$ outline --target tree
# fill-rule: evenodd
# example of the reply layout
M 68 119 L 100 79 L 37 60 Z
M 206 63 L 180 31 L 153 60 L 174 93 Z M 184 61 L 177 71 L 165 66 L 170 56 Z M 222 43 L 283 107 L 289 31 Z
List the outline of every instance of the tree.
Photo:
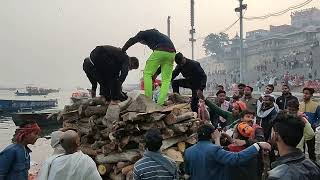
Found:
M 227 34 L 223 33 L 215 34 L 211 33 L 206 37 L 205 38 L 202 46 L 206 49 L 205 50 L 206 55 L 217 55 L 219 56 L 223 54 L 224 50 L 224 46 L 225 44 L 229 44 L 229 38 Z

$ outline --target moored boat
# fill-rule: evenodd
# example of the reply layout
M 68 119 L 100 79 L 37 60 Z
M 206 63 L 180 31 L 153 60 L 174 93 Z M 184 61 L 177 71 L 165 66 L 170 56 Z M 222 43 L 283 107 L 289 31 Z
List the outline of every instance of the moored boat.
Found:
M 53 99 L 35 100 L 8 100 L 0 99 L 0 111 L 7 112 L 16 112 L 20 111 L 24 109 L 28 109 L 37 110 L 46 109 L 54 107 L 56 107 L 58 103 L 57 100 L 58 99 Z
M 30 111 L 13 113 L 12 116 L 12 118 L 16 126 L 19 126 L 25 122 L 31 120 L 36 122 L 41 128 L 48 127 L 55 128 L 53 127 L 58 127 L 62 125 L 62 122 L 57 121 L 57 117 L 51 114 L 58 114 L 56 113 L 60 110 L 54 109 L 46 109 L 48 110 L 34 111 Z

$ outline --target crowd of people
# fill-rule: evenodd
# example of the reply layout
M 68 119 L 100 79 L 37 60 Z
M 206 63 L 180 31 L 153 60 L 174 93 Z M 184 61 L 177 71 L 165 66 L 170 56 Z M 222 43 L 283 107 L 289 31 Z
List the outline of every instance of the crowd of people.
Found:
M 217 86 L 216 99 L 205 98 L 203 92 L 206 88 L 207 82 L 207 76 L 199 62 L 187 58 L 180 53 L 176 53 L 174 45 L 167 36 L 154 29 L 149 30 L 141 31 L 135 36 L 129 39 L 121 49 L 111 46 L 97 46 L 85 60 L 83 64 L 83 68 L 92 85 L 91 93 L 92 97 L 96 96 L 97 83 L 100 85 L 100 94 L 107 103 L 117 104 L 127 98 L 126 94 L 122 92 L 122 85 L 131 69 L 138 69 L 139 63 L 137 58 L 127 56 L 126 49 L 139 42 L 148 46 L 153 51 L 146 63 L 144 71 L 144 89 L 146 97 L 152 99 L 154 87 L 153 82 L 160 73 L 162 77 L 161 86 L 158 90 L 159 95 L 153 100 L 160 105 L 165 105 L 170 83 L 174 93 L 179 94 L 180 87 L 191 89 L 192 93 L 191 102 L 191 110 L 199 113 L 199 105 L 203 108 L 203 104 L 207 105 L 208 118 L 203 119 L 197 130 L 198 140 L 195 145 L 191 145 L 184 151 L 184 169 L 178 169 L 176 163 L 161 153 L 160 149 L 162 145 L 163 138 L 159 129 L 151 129 L 146 132 L 145 139 L 146 144 L 144 156 L 135 163 L 133 170 L 133 180 L 154 179 L 177 179 L 181 178 L 195 180 L 215 179 L 220 180 L 260 179 L 277 180 L 320 180 L 320 167 L 316 164 L 315 143 L 315 129 L 319 125 L 320 115 L 320 106 L 312 100 L 314 89 L 307 87 L 303 89 L 303 101 L 299 102 L 290 92 L 290 87 L 286 83 L 282 87 L 282 96 L 276 98 L 273 94 L 274 88 L 272 84 L 266 85 L 264 91 L 257 100 L 252 96 L 253 88 L 245 84 L 237 84 L 232 87 L 233 98 L 227 98 L 225 89 L 222 85 Z M 38 180 L 97 180 L 101 179 L 93 160 L 79 150 L 80 139 L 77 133 L 71 129 L 65 132 L 54 132 L 52 145 L 55 149 L 54 154 L 46 160 L 39 174 Z M 30 150 L 27 145 L 34 144 L 40 131 L 39 126 L 32 121 L 17 128 L 13 144 L 4 149 L 0 154 L 0 180 L 27 180 L 30 166 Z M 305 147 L 307 147 L 308 158 L 304 157 Z M 180 73 L 184 77 L 176 79 Z M 174 62 L 178 65 L 173 69 Z

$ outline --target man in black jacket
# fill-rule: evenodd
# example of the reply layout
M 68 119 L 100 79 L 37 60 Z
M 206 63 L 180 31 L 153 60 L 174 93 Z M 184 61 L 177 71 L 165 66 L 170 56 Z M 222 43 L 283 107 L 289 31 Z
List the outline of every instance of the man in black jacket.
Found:
M 293 96 L 290 91 L 290 89 L 288 85 L 284 84 L 282 87 L 282 96 L 281 96 L 276 99 L 276 103 L 279 107 L 279 109 L 284 110 L 287 108 L 287 105 L 289 101 L 295 101 L 299 102 L 297 97 Z
M 272 163 L 272 170 L 268 173 L 269 175 L 268 180 L 320 180 L 320 168 L 310 160 L 305 158 L 304 154 L 299 150 L 296 147 L 299 143 L 303 135 L 304 127 L 304 123 L 298 117 L 293 115 L 289 115 L 284 112 L 280 112 L 274 121 L 272 127 L 272 140 L 277 146 L 280 156 L 280 157 L 276 162 Z
M 139 63 L 138 59 L 134 57 L 130 57 L 119 48 L 111 46 L 106 45 L 104 46 L 98 46 L 91 52 L 90 57 L 85 59 L 83 66 L 83 68 L 87 75 L 92 85 L 92 97 L 94 97 L 96 93 L 97 83 L 101 84 L 100 85 L 100 95 L 103 95 L 107 101 L 113 101 L 111 102 L 116 103 L 121 100 L 125 100 L 122 93 L 121 89 L 122 85 L 125 80 L 127 76 L 129 71 L 133 69 L 137 69 L 139 67 Z
M 199 100 L 198 96 L 200 96 L 203 94 L 203 90 L 206 86 L 207 77 L 199 62 L 185 58 L 182 53 L 177 53 L 175 57 L 175 61 L 177 65 L 172 74 L 172 84 L 173 92 L 175 93 L 179 93 L 179 87 L 190 88 L 192 91 L 192 100 L 191 105 L 192 111 L 197 112 L 198 110 L 198 100 Z M 181 73 L 185 79 L 183 79 L 173 80 Z

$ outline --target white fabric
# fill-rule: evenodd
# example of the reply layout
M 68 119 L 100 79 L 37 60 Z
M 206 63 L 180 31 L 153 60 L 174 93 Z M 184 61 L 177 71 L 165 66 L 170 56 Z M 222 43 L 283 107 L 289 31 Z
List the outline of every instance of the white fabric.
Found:
M 94 162 L 89 156 L 84 154 L 80 151 L 69 155 L 59 155 L 53 156 L 46 160 L 38 178 L 38 180 L 102 180 L 102 179 L 97 170 L 96 166 Z
M 221 105 L 220 108 L 225 111 L 228 111 L 230 104 L 228 101 L 224 101 Z M 220 122 L 224 122 L 223 123 L 227 121 L 227 120 L 220 116 L 219 115 Z

